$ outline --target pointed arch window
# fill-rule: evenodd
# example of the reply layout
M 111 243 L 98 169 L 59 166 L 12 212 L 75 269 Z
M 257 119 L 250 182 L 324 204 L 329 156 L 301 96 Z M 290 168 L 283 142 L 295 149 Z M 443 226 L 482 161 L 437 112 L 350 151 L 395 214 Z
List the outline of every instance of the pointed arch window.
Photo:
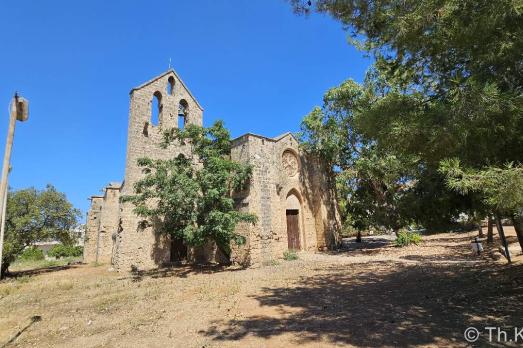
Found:
M 174 77 L 172 76 L 168 78 L 168 83 L 167 90 L 169 95 L 174 95 L 175 81 Z
M 178 128 L 180 129 L 184 129 L 187 122 L 188 110 L 188 104 L 186 100 L 182 99 L 179 104 L 178 111 Z
M 163 107 L 162 102 L 162 96 L 160 92 L 156 91 L 153 95 L 152 103 L 151 108 L 152 113 L 151 116 L 151 122 L 152 126 L 158 126 L 161 120 L 162 111 Z

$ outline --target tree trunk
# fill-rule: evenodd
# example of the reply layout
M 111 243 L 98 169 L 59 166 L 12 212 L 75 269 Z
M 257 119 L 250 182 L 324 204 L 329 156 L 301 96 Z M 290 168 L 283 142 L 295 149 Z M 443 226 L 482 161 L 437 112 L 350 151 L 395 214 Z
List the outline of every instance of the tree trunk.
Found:
M 493 243 L 494 240 L 493 235 L 493 219 L 491 215 L 489 215 L 488 218 L 487 236 L 487 243 Z
M 359 243 L 363 242 L 362 241 L 361 231 L 358 230 L 356 238 L 356 242 Z
M 225 260 L 225 262 L 220 262 L 220 264 L 230 265 L 231 263 L 230 259 L 232 250 L 231 249 L 230 245 L 226 244 L 221 244 L 223 243 L 216 242 L 216 245 L 218 249 L 222 255 Z
M 512 220 L 517 236 L 522 252 L 523 254 L 523 218 L 520 214 L 517 214 L 513 215 Z
M 0 280 L 6 278 L 4 277 L 8 274 L 8 270 L 10 263 L 3 260 L 1 267 L 0 274 Z
M 509 263 L 511 263 L 511 259 L 510 254 L 508 247 L 507 240 L 506 240 L 504 232 L 500 215 L 496 215 L 496 224 L 498 231 L 498 233 L 500 237 L 504 247 L 505 251 L 505 255 Z
M 328 189 L 330 193 L 329 201 L 334 201 L 334 215 L 337 211 L 339 214 L 341 210 L 338 202 L 340 202 L 339 197 L 338 191 L 336 188 L 336 174 L 333 169 L 334 164 L 322 163 L 325 167 L 327 173 Z M 333 248 L 340 248 L 342 245 L 342 237 L 341 235 L 343 230 L 344 220 L 340 213 L 340 221 L 336 225 L 334 232 L 334 243 Z M 331 216 L 331 219 L 337 221 L 336 216 Z
M 482 228 L 482 224 L 481 220 L 478 224 L 478 237 L 480 238 L 484 238 L 484 234 Z

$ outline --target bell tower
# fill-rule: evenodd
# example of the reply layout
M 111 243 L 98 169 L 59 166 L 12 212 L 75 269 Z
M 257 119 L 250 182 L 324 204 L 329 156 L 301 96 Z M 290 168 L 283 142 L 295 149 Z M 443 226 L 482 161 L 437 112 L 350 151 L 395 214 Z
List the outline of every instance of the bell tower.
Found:
M 137 165 L 137 160 L 142 157 L 148 157 L 154 159 L 169 159 L 187 151 L 184 146 L 173 144 L 166 149 L 161 149 L 160 144 L 163 139 L 163 131 L 172 128 L 183 128 L 188 124 L 202 125 L 203 109 L 174 70 L 171 69 L 134 89 L 130 91 L 130 103 L 127 150 L 124 194 L 131 194 L 132 185 L 141 177 L 141 170 Z
M 166 148 L 161 147 L 164 131 L 173 128 L 182 128 L 189 124 L 202 125 L 203 109 L 174 70 L 170 70 L 131 90 L 125 175 L 124 183 L 121 188 L 121 195 L 134 195 L 134 184 L 143 177 L 142 168 L 137 165 L 138 159 L 145 157 L 153 159 L 171 159 L 181 154 L 189 157 L 190 147 L 174 142 Z M 118 232 L 115 237 L 114 266 L 118 269 L 129 269 L 133 267 L 144 269 L 156 267 L 170 259 L 169 239 L 156 233 L 154 226 L 143 227 L 141 223 L 143 219 L 137 216 L 133 211 L 134 207 L 131 203 L 120 203 Z

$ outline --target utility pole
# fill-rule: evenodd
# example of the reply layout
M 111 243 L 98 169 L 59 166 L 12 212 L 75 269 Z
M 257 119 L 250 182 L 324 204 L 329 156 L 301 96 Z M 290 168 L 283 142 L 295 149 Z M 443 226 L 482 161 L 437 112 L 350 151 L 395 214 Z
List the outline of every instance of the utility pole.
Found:
M 2 219 L 0 229 L 0 273 L 2 269 L 3 247 L 5 223 L 5 212 L 7 204 L 7 195 L 8 173 L 9 175 L 11 153 L 14 137 L 16 122 L 17 120 L 23 122 L 28 119 L 28 101 L 15 93 L 10 105 L 10 109 L 9 124 L 5 150 L 3 162 L 2 173 L 0 184 L 0 211 L 2 214 Z

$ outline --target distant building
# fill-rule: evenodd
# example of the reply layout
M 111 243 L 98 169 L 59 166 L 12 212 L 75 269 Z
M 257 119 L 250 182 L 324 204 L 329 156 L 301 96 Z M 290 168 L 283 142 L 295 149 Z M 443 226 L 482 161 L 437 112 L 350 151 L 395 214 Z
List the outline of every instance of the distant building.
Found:
M 84 262 L 112 263 L 117 270 L 149 269 L 181 259 L 211 261 L 219 259 L 215 246 L 211 244 L 203 248 L 187 248 L 181 240 L 172 240 L 167 236 L 157 233 L 154 227 L 143 227 L 143 219 L 134 214 L 132 204 L 119 202 L 119 196 L 133 194 L 133 186 L 143 175 L 136 159 L 145 156 L 156 159 L 167 159 L 182 154 L 189 158 L 190 146 L 175 143 L 166 149 L 159 148 L 163 130 L 174 127 L 183 127 L 187 124 L 202 125 L 203 109 L 173 69 L 161 75 L 131 90 L 125 179 L 123 183 L 111 183 L 104 190 L 103 195 L 91 196 L 91 207 L 87 217 Z M 253 165 L 253 173 L 248 190 L 235 194 L 237 210 L 257 214 L 258 220 L 257 225 L 240 224 L 237 231 L 246 237 L 247 243 L 239 247 L 233 246 L 232 261 L 246 266 L 265 264 L 281 257 L 286 249 L 309 250 L 321 250 L 334 245 L 340 228 L 339 216 L 334 195 L 328 188 L 325 168 L 321 162 L 304 154 L 299 148 L 298 142 L 290 132 L 273 138 L 248 133 L 233 140 L 232 159 Z M 158 109 L 154 114 L 153 103 Z
M 84 246 L 85 234 L 86 225 L 82 224 L 83 225 L 79 225 L 72 230 L 71 233 L 75 241 L 75 245 L 80 246 Z
M 72 237 L 73 237 L 75 246 L 83 246 L 85 237 L 85 225 L 78 225 L 74 229 L 70 231 Z M 46 256 L 48 252 L 53 246 L 61 244 L 61 242 L 57 240 L 49 240 L 45 241 L 37 241 L 32 245 L 43 251 Z
M 33 243 L 33 246 L 43 251 L 44 254 L 47 255 L 49 251 L 53 246 L 61 244 L 62 243 L 56 240 L 52 240 L 50 241 L 40 241 Z

